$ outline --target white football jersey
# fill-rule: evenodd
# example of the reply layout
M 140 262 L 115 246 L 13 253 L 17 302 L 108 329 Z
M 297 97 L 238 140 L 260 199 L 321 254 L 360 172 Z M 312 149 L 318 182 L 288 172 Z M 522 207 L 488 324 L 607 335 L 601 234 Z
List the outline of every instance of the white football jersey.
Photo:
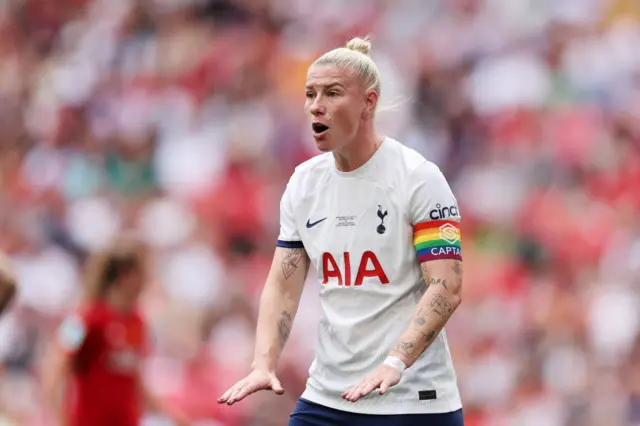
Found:
M 426 289 L 418 260 L 460 259 L 459 213 L 456 200 L 439 168 L 411 149 L 390 138 L 385 138 L 381 146 L 366 164 L 351 173 L 338 171 L 332 153 L 317 156 L 297 167 L 288 184 L 281 201 L 279 247 L 304 247 L 317 270 L 322 314 L 319 323 L 315 359 L 310 368 L 306 389 L 302 397 L 310 401 L 339 410 L 372 414 L 397 414 L 449 412 L 461 409 L 461 401 L 444 329 L 412 366 L 406 370 L 400 383 L 381 396 L 376 392 L 354 403 L 343 400 L 340 395 L 382 363 L 408 325 L 418 302 Z

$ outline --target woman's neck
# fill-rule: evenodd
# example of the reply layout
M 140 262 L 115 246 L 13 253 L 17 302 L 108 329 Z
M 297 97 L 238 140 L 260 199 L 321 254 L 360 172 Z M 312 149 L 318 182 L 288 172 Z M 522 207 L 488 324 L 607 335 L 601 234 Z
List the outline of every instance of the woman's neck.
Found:
M 333 153 L 337 169 L 342 172 L 351 172 L 363 166 L 372 157 L 382 144 L 383 138 L 377 135 L 373 134 L 367 138 L 357 139 L 340 151 L 334 151 Z

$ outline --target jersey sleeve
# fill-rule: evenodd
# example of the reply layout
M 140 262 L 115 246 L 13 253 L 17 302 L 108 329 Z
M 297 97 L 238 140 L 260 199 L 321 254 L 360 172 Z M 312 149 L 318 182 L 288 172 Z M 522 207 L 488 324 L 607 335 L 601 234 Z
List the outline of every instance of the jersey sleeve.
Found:
M 292 196 L 292 181 L 290 180 L 281 199 L 280 206 L 280 230 L 277 242 L 277 247 L 292 248 L 303 248 L 304 246 L 297 228 Z
M 57 332 L 57 342 L 59 347 L 65 352 L 69 354 L 73 354 L 77 353 L 85 342 L 88 334 L 88 326 L 87 319 L 77 313 L 70 315 L 63 320 Z
M 419 263 L 435 260 L 444 259 L 462 260 L 460 224 L 461 218 L 457 201 L 440 169 L 433 163 L 425 162 L 412 172 L 409 184 L 409 212 L 411 223 L 413 227 L 413 239 Z

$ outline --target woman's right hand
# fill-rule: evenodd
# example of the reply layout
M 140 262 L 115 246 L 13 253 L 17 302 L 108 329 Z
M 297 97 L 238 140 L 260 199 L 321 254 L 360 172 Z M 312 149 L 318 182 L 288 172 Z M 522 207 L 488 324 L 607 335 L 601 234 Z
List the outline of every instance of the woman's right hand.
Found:
M 261 390 L 271 390 L 278 395 L 284 394 L 284 390 L 280 382 L 276 376 L 275 372 L 271 372 L 259 369 L 254 369 L 250 374 L 243 379 L 239 381 L 225 392 L 218 400 L 220 404 L 224 403 L 231 405 L 240 401 L 251 394 Z

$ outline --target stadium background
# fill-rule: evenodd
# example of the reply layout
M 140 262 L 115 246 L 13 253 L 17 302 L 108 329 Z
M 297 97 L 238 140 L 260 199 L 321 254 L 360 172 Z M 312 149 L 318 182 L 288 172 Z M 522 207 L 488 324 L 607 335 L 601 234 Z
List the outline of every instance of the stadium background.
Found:
M 439 163 L 457 195 L 463 216 L 465 271 L 464 303 L 447 326 L 466 410 L 467 426 L 638 426 L 640 421 L 640 4 L 632 0 L 447 0 L 201 0 L 1 0 L 0 9 L 0 248 L 12 255 L 22 287 L 19 300 L 0 322 L 0 425 L 50 425 L 38 383 L 44 354 L 55 326 L 81 296 L 80 270 L 85 254 L 125 230 L 138 230 L 154 249 L 154 277 L 143 304 L 154 334 L 154 349 L 145 372 L 154 389 L 206 425 L 283 425 L 304 384 L 313 349 L 318 305 L 314 280 L 307 286 L 292 336 L 281 360 L 281 377 L 288 394 L 280 399 L 264 392 L 232 408 L 216 406 L 217 395 L 249 369 L 257 302 L 277 237 L 279 197 L 295 165 L 316 153 L 302 109 L 305 72 L 312 59 L 356 35 L 375 34 L 374 54 L 383 75 L 383 107 L 379 128 Z M 150 414 L 148 425 L 165 424 Z

